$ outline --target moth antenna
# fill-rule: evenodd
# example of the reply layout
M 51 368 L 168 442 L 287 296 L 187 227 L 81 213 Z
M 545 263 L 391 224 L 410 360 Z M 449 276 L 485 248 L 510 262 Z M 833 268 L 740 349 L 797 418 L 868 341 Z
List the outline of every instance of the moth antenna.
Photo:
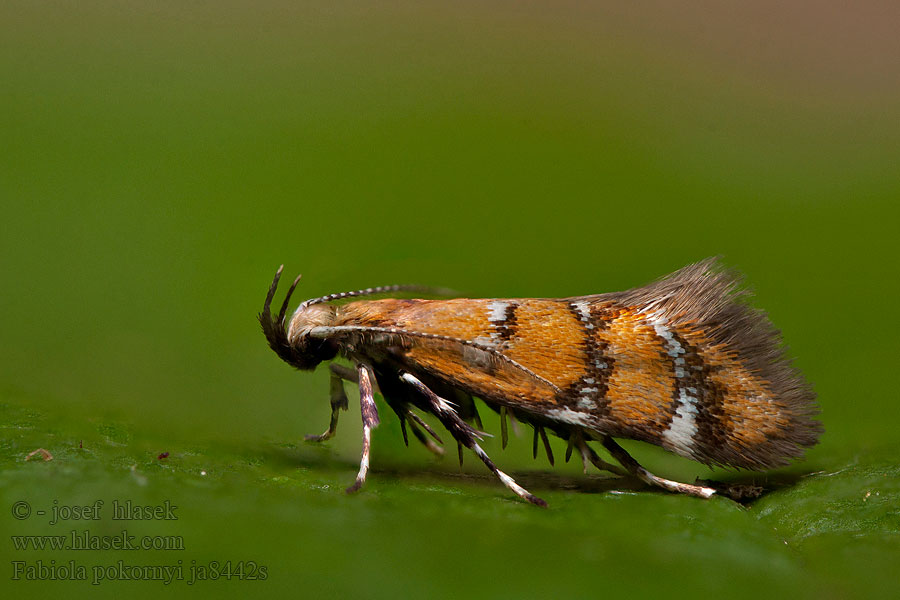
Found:
M 303 306 L 305 306 L 338 300 L 346 298 L 364 296 L 387 293 L 412 291 L 435 296 L 454 296 L 458 294 L 455 291 L 447 288 L 435 287 L 412 284 L 398 284 L 394 285 L 380 286 L 346 292 L 335 293 L 317 298 L 304 301 Z
M 298 275 L 292 284 L 287 293 L 284 300 L 279 313 L 278 320 L 279 325 L 283 326 L 286 312 L 289 304 L 290 299 L 302 276 L 303 275 Z

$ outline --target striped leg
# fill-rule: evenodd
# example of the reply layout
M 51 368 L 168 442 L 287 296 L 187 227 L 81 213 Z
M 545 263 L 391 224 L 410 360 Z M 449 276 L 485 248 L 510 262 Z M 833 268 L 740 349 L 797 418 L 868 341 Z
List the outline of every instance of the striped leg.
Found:
M 709 498 L 717 493 L 715 489 L 707 487 L 681 483 L 665 479 L 652 474 L 635 461 L 630 455 L 609 436 L 604 436 L 602 442 L 604 446 L 616 460 L 620 462 L 629 473 L 648 484 L 660 487 L 670 492 L 681 493 L 702 498 Z
M 536 505 L 543 507 L 547 506 L 546 502 L 530 493 L 515 482 L 512 477 L 500 471 L 476 441 L 477 433 L 473 428 L 463 421 L 449 403 L 437 395 L 418 379 L 409 373 L 402 373 L 401 378 L 414 387 L 429 400 L 434 413 L 459 443 L 472 450 L 485 464 L 504 484 L 508 488 L 520 497 Z
M 347 493 L 357 492 L 365 482 L 370 461 L 371 431 L 380 423 L 373 395 L 373 382 L 374 378 L 371 367 L 363 363 L 357 363 L 361 409 L 363 425 L 363 447 L 359 470 L 355 483 L 346 489 Z

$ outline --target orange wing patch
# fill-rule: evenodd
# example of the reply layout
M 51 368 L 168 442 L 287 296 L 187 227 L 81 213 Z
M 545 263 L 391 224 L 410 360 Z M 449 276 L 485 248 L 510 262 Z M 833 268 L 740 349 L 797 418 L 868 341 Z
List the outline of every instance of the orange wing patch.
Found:
M 596 333 L 598 342 L 606 345 L 606 355 L 612 359 L 614 367 L 609 379 L 607 397 L 611 418 L 618 422 L 631 424 L 639 428 L 647 428 L 658 433 L 665 429 L 671 413 L 670 406 L 674 392 L 674 375 L 669 362 L 663 359 L 665 352 L 663 344 L 652 327 L 646 323 L 644 316 L 626 309 L 610 322 L 607 329 L 601 329 Z
M 563 389 L 575 384 L 584 375 L 588 358 L 584 350 L 584 328 L 565 303 L 557 301 L 535 300 L 520 300 L 515 313 L 516 319 L 515 331 L 505 354 Z
M 502 403 L 513 400 L 522 407 L 534 406 L 547 403 L 555 403 L 555 390 L 527 373 L 477 350 L 468 348 L 450 348 L 440 342 L 428 341 L 411 349 L 406 353 L 406 358 L 430 373 L 451 381 L 456 385 L 483 399 L 489 399 Z
M 408 300 L 387 299 L 371 301 L 355 302 L 340 307 L 339 312 L 342 323 L 366 326 L 392 327 L 406 331 L 436 334 L 468 340 L 488 336 L 491 330 L 491 325 L 487 318 L 486 301 L 461 299 L 447 300 Z
M 532 304 L 534 300 L 455 300 L 384 300 L 353 303 L 341 307 L 341 322 L 362 326 L 391 327 L 405 331 L 440 335 L 473 342 L 503 354 L 522 365 L 559 386 L 554 377 L 559 374 L 559 369 L 547 369 L 557 361 L 558 350 L 571 344 L 557 337 L 552 340 L 536 338 L 538 327 L 544 336 L 558 330 L 564 333 L 565 315 L 553 314 L 553 307 L 545 305 L 544 310 L 523 312 L 524 323 L 517 317 L 518 324 L 512 331 L 512 340 L 500 343 L 497 335 L 499 321 L 491 322 L 492 304 Z M 460 346 L 448 341 L 421 339 L 406 352 L 406 358 L 434 374 L 456 382 L 478 396 L 488 398 L 515 398 L 525 404 L 555 402 L 555 390 L 497 356 L 470 346 Z M 542 319 L 550 324 L 545 328 L 540 324 Z M 542 302 L 542 304 L 559 306 L 559 303 Z M 522 325 L 527 333 L 521 337 Z

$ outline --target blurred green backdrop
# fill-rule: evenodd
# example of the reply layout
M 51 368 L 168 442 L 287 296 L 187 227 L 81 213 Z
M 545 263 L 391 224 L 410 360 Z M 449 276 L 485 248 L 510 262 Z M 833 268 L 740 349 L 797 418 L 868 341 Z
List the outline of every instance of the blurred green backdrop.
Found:
M 900 591 L 892 567 L 900 556 L 896 315 L 900 173 L 900 57 L 896 3 L 737 6 L 552 2 L 387 2 L 372 6 L 354 2 L 9 2 L 0 5 L 0 198 L 2 202 L 0 338 L 1 587 L 23 597 L 48 593 L 149 596 L 197 592 L 185 582 L 44 582 L 13 579 L 14 563 L 160 564 L 252 560 L 269 567 L 266 581 L 205 581 L 206 594 L 394 597 L 418 593 L 441 597 L 721 593 L 739 597 L 773 592 L 812 597 L 866 596 Z M 404 449 L 395 418 L 376 430 L 370 484 L 354 498 L 341 492 L 354 478 L 360 443 L 358 408 L 344 416 L 337 438 L 321 449 L 298 441 L 328 423 L 327 375 L 294 373 L 267 348 L 255 319 L 276 266 L 304 274 L 301 298 L 397 281 L 449 286 L 474 296 L 564 296 L 626 289 L 715 253 L 743 271 L 819 394 L 826 434 L 805 462 L 755 479 L 779 489 L 748 507 L 673 497 L 530 459 L 530 431 L 502 452 L 492 440 L 486 447 L 552 505 L 541 512 L 511 498 L 471 457 L 460 476 L 453 457 L 437 462 L 419 447 Z M 17 550 L 10 536 L 67 533 L 85 524 L 13 519 L 9 507 L 22 499 L 37 508 L 117 500 L 180 505 L 178 522 L 130 523 L 129 532 L 184 536 L 186 550 L 145 552 Z M 733 477 L 637 444 L 627 446 L 650 468 L 672 477 Z M 115 535 L 122 527 L 107 519 L 88 524 L 94 533 Z M 50 463 L 23 460 L 37 446 L 55 454 Z

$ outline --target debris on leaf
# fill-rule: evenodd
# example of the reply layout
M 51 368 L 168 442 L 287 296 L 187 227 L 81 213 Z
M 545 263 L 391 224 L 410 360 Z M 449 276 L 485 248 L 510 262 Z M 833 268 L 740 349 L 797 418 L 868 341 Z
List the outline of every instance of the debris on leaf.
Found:
M 39 448 L 26 455 L 25 461 L 28 461 L 36 455 L 40 454 L 44 461 L 48 461 L 53 460 L 53 456 L 47 449 Z

